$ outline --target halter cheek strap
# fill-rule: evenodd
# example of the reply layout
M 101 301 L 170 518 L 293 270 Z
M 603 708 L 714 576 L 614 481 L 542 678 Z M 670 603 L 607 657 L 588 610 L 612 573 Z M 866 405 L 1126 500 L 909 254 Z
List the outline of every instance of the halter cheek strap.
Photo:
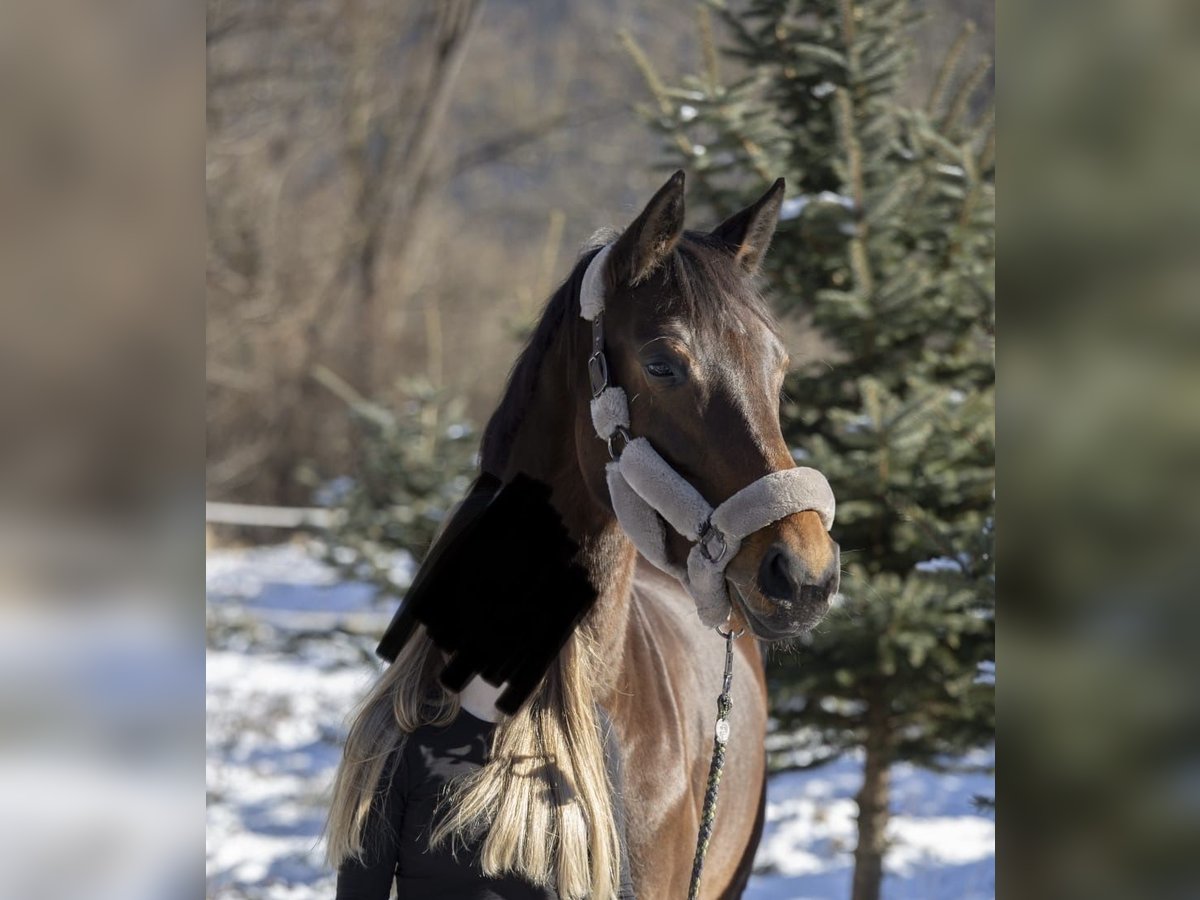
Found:
M 826 478 L 814 468 L 800 467 L 768 473 L 734 494 L 714 509 L 695 488 L 665 461 L 644 437 L 631 437 L 627 394 L 622 388 L 609 384 L 607 362 L 603 351 L 604 271 L 611 248 L 609 244 L 592 259 L 581 283 L 581 316 L 592 323 L 592 343 L 588 366 L 592 390 L 591 417 L 598 437 L 607 441 L 612 459 L 605 469 L 612 505 L 622 527 L 648 562 L 677 578 L 695 599 L 701 622 L 714 628 L 727 620 L 731 607 L 723 571 L 739 551 L 742 540 L 756 531 L 799 511 L 814 510 L 827 530 L 832 526 L 836 502 Z M 667 557 L 665 528 L 667 524 L 693 544 L 684 567 L 672 564 Z M 620 441 L 624 446 L 618 451 L 614 444 Z

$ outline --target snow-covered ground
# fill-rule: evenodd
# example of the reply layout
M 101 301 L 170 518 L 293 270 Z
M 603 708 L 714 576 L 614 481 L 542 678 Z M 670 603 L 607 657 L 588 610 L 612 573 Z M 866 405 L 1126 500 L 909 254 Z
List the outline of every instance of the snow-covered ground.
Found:
M 373 606 L 370 587 L 340 581 L 302 544 L 210 552 L 207 565 L 208 649 L 207 680 L 207 897 L 315 900 L 334 896 L 334 878 L 322 863 L 319 842 L 325 798 L 337 762 L 344 721 L 376 671 L 372 650 L 393 609 Z M 887 859 L 883 896 L 889 900 L 968 900 L 994 897 L 994 820 L 972 808 L 972 796 L 994 793 L 994 780 L 988 776 L 937 775 L 900 765 L 893 773 L 893 848 Z M 768 786 L 768 823 L 759 851 L 747 900 L 848 898 L 854 841 L 854 795 L 860 776 L 860 762 L 845 759 L 816 770 L 775 775 Z M 360 636 L 329 632 L 335 622 L 345 624 Z

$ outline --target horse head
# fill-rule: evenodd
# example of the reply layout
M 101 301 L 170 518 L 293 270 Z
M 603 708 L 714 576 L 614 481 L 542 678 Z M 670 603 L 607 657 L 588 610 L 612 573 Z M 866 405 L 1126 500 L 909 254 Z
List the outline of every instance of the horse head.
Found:
M 779 425 L 779 396 L 790 361 L 770 310 L 755 286 L 755 278 L 777 223 L 785 189 L 781 178 L 758 200 L 709 232 L 684 231 L 684 178 L 679 171 L 656 194 L 642 212 L 610 247 L 605 275 L 604 342 L 609 382 L 622 387 L 628 400 L 629 433 L 646 438 L 660 456 L 714 507 L 764 476 L 796 467 Z M 760 640 L 791 638 L 811 628 L 824 616 L 839 585 L 839 549 L 817 511 L 807 510 L 790 514 L 746 536 L 723 571 L 734 612 Z M 593 437 L 585 467 L 592 490 L 602 495 L 604 444 Z M 692 544 L 672 528 L 665 529 L 665 552 L 671 565 L 684 567 Z

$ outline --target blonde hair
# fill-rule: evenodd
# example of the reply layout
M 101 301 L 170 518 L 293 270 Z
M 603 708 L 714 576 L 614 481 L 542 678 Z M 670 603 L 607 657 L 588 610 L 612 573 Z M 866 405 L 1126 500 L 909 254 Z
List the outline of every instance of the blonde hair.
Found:
M 597 657 L 595 642 L 583 625 L 569 639 L 533 695 L 516 715 L 506 718 L 495 727 L 489 760 L 483 767 L 448 784 L 439 809 L 444 812 L 432 830 L 429 847 L 448 845 L 455 854 L 470 841 L 483 838 L 480 856 L 483 873 L 491 878 L 513 873 L 538 886 L 553 888 L 563 899 L 616 897 L 619 883 L 620 847 L 593 683 Z M 326 829 L 328 861 L 335 869 L 348 859 L 364 859 L 364 828 L 376 794 L 387 790 L 384 770 L 390 756 L 414 730 L 424 724 L 447 725 L 459 712 L 459 702 L 437 681 L 443 659 L 421 627 L 356 710 L 336 777 Z

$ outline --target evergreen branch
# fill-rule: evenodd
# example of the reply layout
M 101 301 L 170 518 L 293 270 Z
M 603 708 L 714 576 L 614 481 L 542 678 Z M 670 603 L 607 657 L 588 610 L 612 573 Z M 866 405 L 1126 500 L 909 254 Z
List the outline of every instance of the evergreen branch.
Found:
M 650 91 L 658 103 L 662 116 L 674 120 L 675 108 L 668 96 L 665 88 L 649 60 L 627 29 L 621 29 L 618 33 L 619 39 L 641 73 Z M 679 150 L 689 159 L 693 155 L 691 142 L 676 128 L 670 129 L 672 138 Z
M 835 93 L 836 117 L 840 141 L 845 154 L 848 168 L 847 176 L 848 186 L 857 209 L 865 210 L 865 187 L 864 183 L 862 150 L 855 133 L 855 121 L 853 105 L 848 88 L 840 87 Z
M 926 110 L 931 117 L 936 116 L 942 103 L 951 78 L 958 66 L 966 46 L 976 29 L 974 22 L 967 20 L 940 67 L 926 105 Z
M 965 578 L 972 579 L 976 576 L 960 558 L 958 548 L 930 524 L 923 511 L 914 503 L 898 500 L 894 492 L 886 492 L 884 496 L 888 506 L 900 516 L 914 525 L 924 534 L 943 556 L 954 563 Z
M 708 7 L 702 4 L 698 7 L 698 23 L 704 70 L 710 90 L 715 93 L 720 89 L 720 83 L 717 50 L 714 35 L 710 11 Z
M 984 324 L 984 332 L 994 339 L 995 335 L 995 301 L 994 288 L 990 290 L 979 282 L 976 278 L 968 276 L 962 282 L 972 289 L 988 311 L 987 319 Z
M 852 198 L 858 211 L 865 210 L 865 187 L 863 177 L 862 151 L 854 131 L 854 113 L 849 91 L 842 87 L 837 89 L 835 94 L 836 116 L 840 139 L 848 166 L 847 178 Z M 866 246 L 867 228 L 865 219 L 849 242 L 849 255 L 856 286 L 864 299 L 870 300 L 874 287 Z
M 856 79 L 858 74 L 858 55 L 856 49 L 856 37 L 857 31 L 855 23 L 856 12 L 853 0 L 839 0 L 839 6 L 841 17 L 842 40 L 846 51 L 846 65 L 851 79 Z
M 838 68 L 850 70 L 849 54 L 821 45 L 808 42 L 794 42 L 788 44 L 788 50 L 796 56 L 830 64 Z
M 763 181 L 772 181 L 773 174 L 765 160 L 765 155 L 757 144 L 747 136 L 741 136 L 739 140 L 756 172 Z
M 961 157 L 967 181 L 970 186 L 963 200 L 958 222 L 960 228 L 967 229 L 976 205 L 981 195 L 981 183 L 969 143 L 963 147 Z M 951 254 L 956 253 L 963 241 L 956 238 L 950 242 Z
M 923 209 L 932 185 L 932 167 L 924 165 L 916 165 L 918 182 L 911 200 L 904 213 L 900 228 L 902 232 L 909 232 L 913 226 L 913 221 L 919 210 Z M 920 124 L 925 126 L 916 139 L 920 141 L 931 128 L 923 119 Z
M 876 299 L 878 307 L 885 310 L 892 306 L 901 304 L 914 293 L 924 287 L 928 278 L 919 259 L 910 256 L 880 290 Z M 922 337 L 915 337 L 914 344 L 919 345 L 925 341 Z
M 971 97 L 983 82 L 991 68 L 992 62 L 990 58 L 985 56 L 977 64 L 970 74 L 959 86 L 949 106 L 948 111 L 942 123 L 942 130 L 948 133 L 956 127 L 967 111 L 967 106 Z
M 983 130 L 982 146 L 977 159 L 977 167 L 980 172 L 986 172 L 995 165 L 995 128 L 994 103 L 985 118 L 986 125 Z
M 733 34 L 735 42 L 743 49 L 736 48 L 725 51 L 730 55 L 745 58 L 759 59 L 759 43 L 753 34 L 742 21 L 740 17 L 729 10 L 721 0 L 706 0 L 710 5 L 717 9 L 722 20 Z
M 346 404 L 357 415 L 364 419 L 372 422 L 385 431 L 395 428 L 395 418 L 388 410 L 364 397 L 351 384 L 325 365 L 317 364 L 311 371 L 312 378 L 325 387 Z
M 994 96 L 991 96 L 978 117 L 971 141 L 972 145 L 980 147 L 986 142 L 988 135 L 994 131 L 995 122 L 996 104 Z
M 957 163 L 960 155 L 960 146 L 942 132 L 933 128 L 929 128 L 924 133 L 924 137 L 927 143 L 935 153 L 940 154 L 944 159 Z
M 661 111 L 664 116 L 671 116 L 674 112 L 674 108 L 667 96 L 666 90 L 648 58 L 627 29 L 619 29 L 618 38 L 638 69 L 652 95 L 658 102 Z
M 868 223 L 875 224 L 881 223 L 884 219 L 898 209 L 906 199 L 911 203 L 911 198 L 924 182 L 919 171 L 911 171 L 900 176 L 892 187 L 873 206 L 866 214 L 864 218 Z

